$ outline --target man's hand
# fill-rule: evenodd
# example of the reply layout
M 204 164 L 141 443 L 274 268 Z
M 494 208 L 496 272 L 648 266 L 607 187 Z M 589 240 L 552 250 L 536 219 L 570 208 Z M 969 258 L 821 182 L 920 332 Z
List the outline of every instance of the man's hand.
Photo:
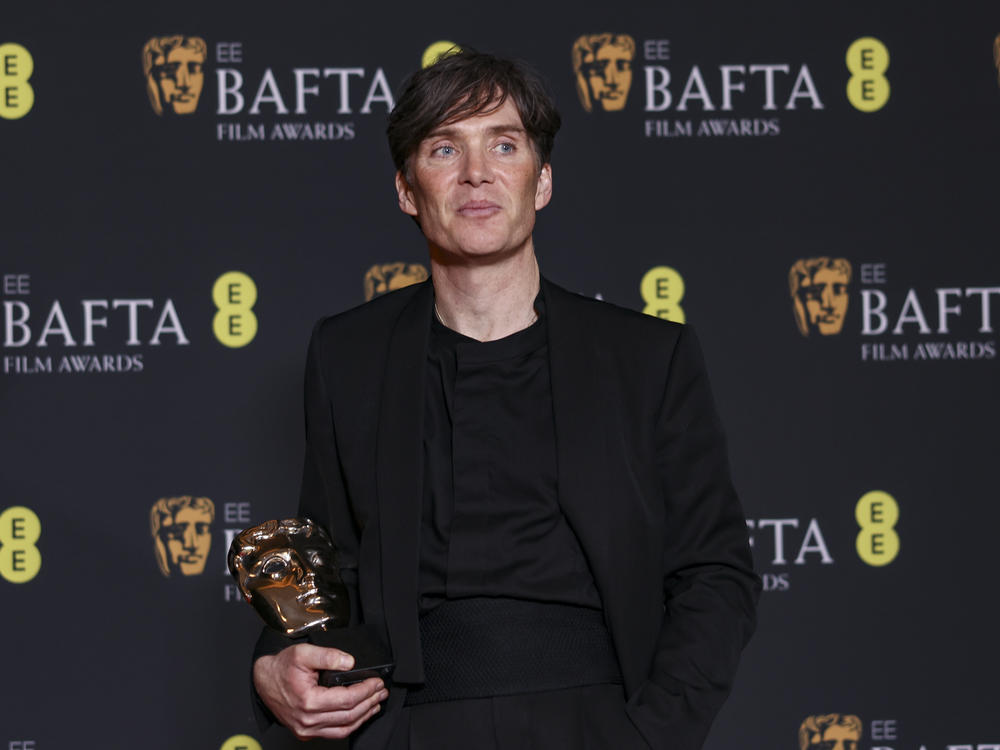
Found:
M 320 687 L 317 682 L 321 670 L 348 670 L 354 666 L 354 658 L 343 651 L 306 644 L 297 644 L 272 655 L 262 656 L 255 661 L 253 668 L 253 681 L 259 695 L 274 715 L 300 739 L 323 738 L 339 739 L 346 737 L 380 710 L 380 703 L 389 695 L 381 679 L 374 678 L 346 687 Z

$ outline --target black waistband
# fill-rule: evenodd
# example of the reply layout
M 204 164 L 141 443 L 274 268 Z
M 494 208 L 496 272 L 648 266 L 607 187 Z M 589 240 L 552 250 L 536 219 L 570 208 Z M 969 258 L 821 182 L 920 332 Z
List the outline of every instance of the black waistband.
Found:
M 622 681 L 614 647 L 600 611 L 584 607 L 501 598 L 473 598 L 446 601 L 420 617 L 420 630 L 426 684 L 408 692 L 405 705 L 535 692 Z

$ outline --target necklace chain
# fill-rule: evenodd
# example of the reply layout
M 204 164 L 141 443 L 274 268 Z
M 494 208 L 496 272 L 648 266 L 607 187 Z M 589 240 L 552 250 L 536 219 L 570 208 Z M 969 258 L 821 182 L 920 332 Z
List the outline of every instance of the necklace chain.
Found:
M 435 302 L 433 306 L 435 316 L 441 324 L 446 326 L 450 328 L 446 322 L 441 314 L 436 302 Z M 530 321 L 526 324 L 529 326 L 534 324 L 538 319 L 538 314 L 536 310 L 532 307 L 532 316 Z

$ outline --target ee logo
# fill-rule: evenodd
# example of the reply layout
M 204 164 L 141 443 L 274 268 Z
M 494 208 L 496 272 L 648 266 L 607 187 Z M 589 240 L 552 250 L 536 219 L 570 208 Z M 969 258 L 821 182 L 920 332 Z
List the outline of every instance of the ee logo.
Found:
M 231 348 L 243 347 L 251 342 L 257 333 L 258 321 L 252 309 L 257 300 L 257 288 L 250 276 L 238 271 L 230 271 L 222 275 L 215 281 L 212 291 L 212 299 L 218 311 L 213 318 L 213 331 L 220 343 Z
M 900 539 L 894 528 L 899 518 L 899 507 L 895 499 L 884 491 L 870 491 L 860 498 L 855 509 L 855 516 L 860 529 L 856 542 L 856 549 L 859 556 L 868 565 L 878 567 L 891 563 L 899 553 Z
M 39 518 L 31 509 L 21 506 L 13 506 L 0 513 L 0 574 L 8 581 L 14 583 L 24 583 L 34 578 L 39 572 L 41 565 L 41 555 L 36 545 L 41 533 L 41 524 Z
M 33 59 L 27 49 L 16 43 L 0 43 L 0 118 L 11 120 L 21 118 L 31 110 L 34 102 L 34 91 L 28 80 L 33 72 Z
M 432 43 L 424 50 L 421 60 L 421 67 L 426 68 L 435 63 L 442 58 L 463 51 L 458 45 L 452 42 L 443 40 Z
M 256 740 L 248 735 L 240 734 L 229 738 L 221 745 L 220 750 L 262 750 L 260 743 Z
M 685 286 L 682 276 L 674 269 L 668 266 L 657 266 L 646 272 L 640 283 L 640 293 L 645 303 L 643 313 L 680 323 L 684 323 L 686 319 L 684 310 L 680 304 L 685 292 Z
M 874 37 L 864 37 L 854 41 L 849 47 L 846 53 L 846 65 L 851 74 L 847 84 L 847 96 L 851 104 L 857 109 L 864 112 L 872 112 L 882 108 L 889 99 L 890 89 L 888 80 L 884 75 L 889 65 L 889 53 L 884 44 Z

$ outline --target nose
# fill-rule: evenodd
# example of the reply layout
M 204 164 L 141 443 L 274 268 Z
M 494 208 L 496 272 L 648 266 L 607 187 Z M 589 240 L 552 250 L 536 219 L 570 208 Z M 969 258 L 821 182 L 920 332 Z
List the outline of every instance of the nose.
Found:
M 461 180 L 475 187 L 483 183 L 488 183 L 493 181 L 493 176 L 492 169 L 486 156 L 480 149 L 468 149 L 463 158 L 462 167 Z
M 604 74 L 603 76 L 605 84 L 609 87 L 617 87 L 617 78 L 613 62 L 608 62 L 604 67 Z
M 176 83 L 178 88 L 183 89 L 189 88 L 190 84 L 189 75 L 186 64 L 183 63 L 178 66 Z
M 194 550 L 196 547 L 196 532 L 193 525 L 188 525 L 183 534 L 183 541 L 182 539 L 183 548 L 187 550 Z
M 834 296 L 832 286 L 828 284 L 823 287 L 821 298 L 821 307 L 825 310 L 832 310 L 834 306 Z

